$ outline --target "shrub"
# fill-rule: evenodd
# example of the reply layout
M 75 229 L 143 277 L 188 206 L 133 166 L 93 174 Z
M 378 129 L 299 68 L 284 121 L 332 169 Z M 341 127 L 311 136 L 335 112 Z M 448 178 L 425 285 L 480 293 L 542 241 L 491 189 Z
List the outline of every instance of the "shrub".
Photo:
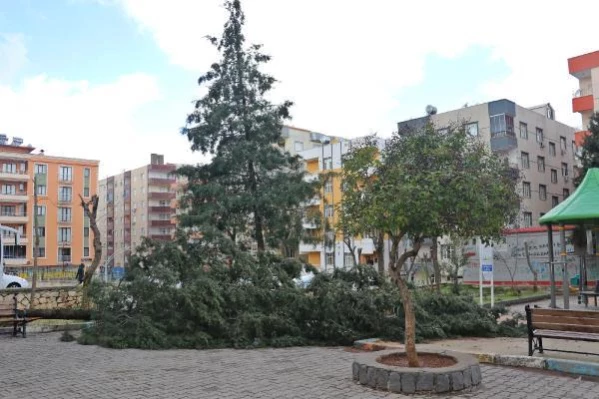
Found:
M 125 279 L 118 285 L 96 285 L 90 288 L 90 296 L 96 308 L 93 314 L 96 324 L 82 333 L 79 342 L 117 348 L 197 348 L 287 346 L 314 344 L 347 345 L 358 339 L 372 337 L 402 340 L 404 317 L 395 311 L 402 308 L 399 294 L 395 286 L 380 277 L 372 267 L 358 266 L 347 271 L 337 270 L 331 274 L 317 274 L 307 289 L 300 288 L 295 281 L 306 266 L 295 260 L 283 259 L 267 254 L 254 257 L 242 252 L 229 241 L 217 236 L 192 243 L 182 240 L 175 243 L 160 244 L 146 241 L 132 259 Z M 419 340 L 464 335 L 488 336 L 506 333 L 497 323 L 493 310 L 477 306 L 470 297 L 448 296 L 419 292 L 415 297 Z

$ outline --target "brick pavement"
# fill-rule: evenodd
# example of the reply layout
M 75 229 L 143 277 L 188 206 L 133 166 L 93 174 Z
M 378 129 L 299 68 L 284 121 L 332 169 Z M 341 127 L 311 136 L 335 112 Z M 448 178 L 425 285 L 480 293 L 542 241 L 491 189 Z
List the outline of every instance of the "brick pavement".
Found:
M 361 398 L 401 398 L 405 396 L 369 390 L 351 381 L 351 363 L 355 355 L 338 348 L 305 348 L 242 350 L 175 350 L 163 351 L 113 350 L 58 341 L 60 333 L 32 334 L 26 339 L 0 336 L 0 353 L 2 357 L 0 398 L 145 398 Z M 599 383 L 577 380 L 573 378 L 517 369 L 496 367 L 483 365 L 483 387 L 474 392 L 450 396 L 454 398 L 527 398 L 560 399 L 565 398 L 588 399 L 599 398 Z

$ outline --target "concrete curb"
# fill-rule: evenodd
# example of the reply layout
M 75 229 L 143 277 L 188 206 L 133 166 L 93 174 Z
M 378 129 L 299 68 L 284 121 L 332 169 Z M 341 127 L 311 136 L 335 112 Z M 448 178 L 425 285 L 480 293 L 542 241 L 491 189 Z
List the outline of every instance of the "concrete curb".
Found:
M 544 295 L 539 295 L 527 297 L 501 301 L 495 302 L 494 306 L 509 306 L 528 303 L 535 302 L 547 299 L 550 299 L 551 295 L 549 294 L 542 294 Z M 486 303 L 482 306 L 486 307 L 490 307 L 490 303 Z
M 491 353 L 470 353 L 476 357 L 480 363 L 504 366 L 530 368 L 562 372 L 572 374 L 588 376 L 599 376 L 599 363 L 565 359 L 548 358 L 544 358 L 516 355 L 506 355 Z M 354 347 L 364 350 L 381 350 L 387 348 L 377 339 L 366 339 L 364 340 L 355 341 Z

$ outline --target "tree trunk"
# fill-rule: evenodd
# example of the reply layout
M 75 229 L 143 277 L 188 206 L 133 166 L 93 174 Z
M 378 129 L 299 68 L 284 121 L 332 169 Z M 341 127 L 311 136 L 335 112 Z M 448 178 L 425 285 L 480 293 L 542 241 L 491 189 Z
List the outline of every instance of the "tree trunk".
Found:
M 531 263 L 530 258 L 528 243 L 526 240 L 524 243 L 525 254 L 526 260 L 528 267 L 532 273 L 533 275 L 533 291 L 536 292 L 538 291 L 538 275 L 537 271 L 533 268 Z
M 94 195 L 87 203 L 80 194 L 81 204 L 84 210 L 84 211 L 90 222 L 90 227 L 94 236 L 93 242 L 94 250 L 94 258 L 90 267 L 85 272 L 83 283 L 83 287 L 87 287 L 90 283 L 102 259 L 102 253 L 101 234 L 97 224 L 97 211 L 99 199 L 98 195 Z
M 440 292 L 441 288 L 441 269 L 438 260 L 438 246 L 437 237 L 432 237 L 431 256 L 434 273 L 435 287 L 436 292 Z
M 377 238 L 376 247 L 377 259 L 378 271 L 381 276 L 385 275 L 384 249 L 384 233 L 380 232 Z
M 401 269 L 396 267 L 392 272 L 393 279 L 399 288 L 404 310 L 405 321 L 404 344 L 409 367 L 419 367 L 420 365 L 417 354 L 415 341 L 416 331 L 416 322 L 411 293 L 406 282 L 401 277 L 399 274 Z
M 257 246 L 259 252 L 264 252 L 265 250 L 264 228 L 262 216 L 257 206 L 253 206 L 253 207 L 255 238 Z M 250 191 L 255 195 L 257 194 L 257 189 L 256 174 L 253 162 L 248 162 L 248 174 Z
M 87 309 L 31 309 L 27 311 L 27 317 L 39 317 L 45 319 L 57 319 L 80 320 L 91 320 L 91 311 Z

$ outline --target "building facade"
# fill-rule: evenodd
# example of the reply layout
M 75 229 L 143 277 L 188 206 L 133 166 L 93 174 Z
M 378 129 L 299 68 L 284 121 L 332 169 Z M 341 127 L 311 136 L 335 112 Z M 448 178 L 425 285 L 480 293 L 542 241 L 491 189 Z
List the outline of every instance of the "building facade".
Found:
M 549 103 L 529 108 L 522 107 L 509 100 L 501 100 L 472 106 L 398 123 L 399 131 L 424 125 L 430 120 L 438 130 L 448 130 L 451 126 L 464 125 L 468 132 L 488 144 L 490 150 L 505 158 L 514 169 L 519 171 L 521 176 L 519 191 L 522 201 L 518 220 L 515 227 L 527 227 L 538 226 L 538 219 L 570 195 L 574 190 L 572 171 L 576 162 L 577 147 L 574 136 L 576 129 L 555 120 L 555 112 Z
M 576 113 L 580 113 L 582 120 L 582 130 L 576 133 L 576 143 L 581 146 L 588 129 L 590 118 L 594 112 L 599 112 L 599 51 L 594 52 L 578 56 L 568 59 L 568 63 L 569 73 L 578 79 L 579 87 L 573 94 L 572 103 L 572 110 Z
M 175 208 L 175 186 L 177 181 L 173 173 L 178 167 L 174 164 L 168 164 L 164 162 L 164 156 L 157 154 L 151 154 L 151 160 L 150 164 L 109 177 L 100 181 L 99 186 L 100 202 L 98 212 L 99 227 L 101 232 L 103 249 L 106 254 L 106 262 L 109 267 L 125 267 L 131 254 L 142 242 L 143 236 L 157 240 L 170 240 L 174 234 L 175 224 L 173 219 Z
M 20 233 L 20 241 L 16 242 L 15 237 L 8 234 L 1 237 L 4 248 L 5 262 L 7 266 L 29 266 L 33 264 L 35 235 L 34 218 L 37 218 L 37 233 L 39 240 L 39 246 L 37 252 L 39 265 L 57 265 L 89 263 L 93 256 L 93 235 L 81 204 L 80 196 L 87 200 L 97 193 L 98 161 L 49 156 L 42 151 L 35 153 L 32 146 L 23 146 L 21 139 L 15 137 L 9 145 L 6 135 L 0 135 L 0 224 L 17 229 Z M 36 216 L 35 211 L 34 192 L 37 186 L 38 207 Z

